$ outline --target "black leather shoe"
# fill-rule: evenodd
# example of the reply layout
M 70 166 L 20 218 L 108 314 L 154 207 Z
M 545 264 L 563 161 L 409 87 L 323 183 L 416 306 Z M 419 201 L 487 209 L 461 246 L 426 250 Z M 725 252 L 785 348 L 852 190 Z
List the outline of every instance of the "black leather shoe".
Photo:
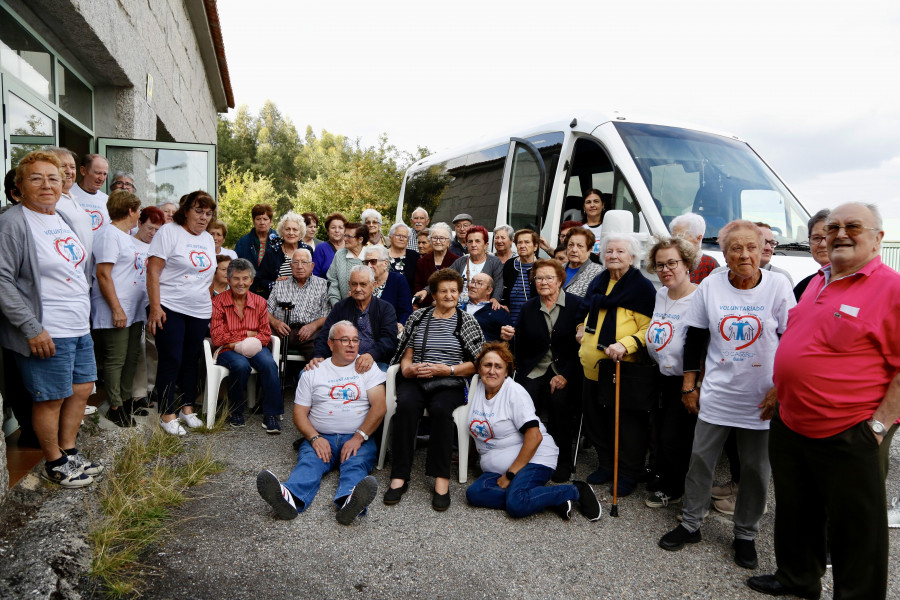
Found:
M 801 598 L 812 600 L 819 600 L 822 592 L 802 592 L 786 586 L 779 582 L 774 574 L 749 577 L 746 583 L 749 587 L 758 592 L 773 596 L 795 595 Z
M 436 511 L 442 512 L 447 510 L 450 506 L 451 500 L 449 492 L 442 494 L 440 494 L 434 491 L 432 497 L 432 508 Z
M 737 565 L 749 569 L 756 569 L 758 566 L 758 559 L 754 540 L 734 539 L 732 546 L 735 551 L 734 560 Z
M 661 538 L 658 544 L 661 548 L 670 551 L 676 551 L 681 549 L 687 543 L 697 543 L 702 540 L 702 536 L 700 530 L 694 532 L 690 532 L 682 525 L 680 525 L 666 534 Z
M 408 482 L 404 482 L 402 486 L 398 488 L 388 488 L 383 497 L 383 503 L 386 505 L 393 505 L 399 503 L 403 496 L 408 490 Z

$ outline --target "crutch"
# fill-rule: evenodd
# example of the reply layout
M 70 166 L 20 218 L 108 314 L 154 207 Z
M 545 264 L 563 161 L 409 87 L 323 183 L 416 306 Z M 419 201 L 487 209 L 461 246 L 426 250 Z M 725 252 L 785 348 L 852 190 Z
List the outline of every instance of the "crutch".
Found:
M 614 453 L 613 486 L 613 498 L 610 513 L 610 517 L 618 517 L 617 492 L 618 472 L 619 460 L 618 462 L 619 448 L 619 421 L 620 399 L 620 362 L 616 359 L 615 378 L 615 398 L 614 421 Z
M 281 335 L 281 350 L 278 368 L 279 379 L 281 383 L 281 392 L 283 396 L 285 388 L 286 372 L 288 352 L 288 345 L 290 338 L 290 332 L 286 335 Z M 284 322 L 289 324 L 290 316 L 294 308 L 294 304 L 289 301 L 285 302 L 278 302 L 277 305 L 283 311 Z

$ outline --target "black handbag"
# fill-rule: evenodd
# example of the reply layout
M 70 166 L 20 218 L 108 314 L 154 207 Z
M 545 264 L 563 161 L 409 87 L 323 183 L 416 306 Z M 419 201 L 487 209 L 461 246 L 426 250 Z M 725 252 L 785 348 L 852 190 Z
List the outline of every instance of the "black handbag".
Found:
M 631 410 L 651 411 L 659 407 L 660 391 L 660 373 L 658 365 L 651 360 L 648 353 L 636 336 L 632 336 L 639 343 L 638 361 L 620 361 L 620 408 Z M 615 360 L 598 360 L 598 385 L 600 393 L 597 400 L 602 407 L 615 407 L 616 369 Z
M 417 379 L 422 391 L 427 394 L 433 394 L 439 391 L 465 387 L 466 381 L 464 377 L 456 376 L 441 376 L 428 379 Z M 430 324 L 432 317 L 430 313 L 427 318 L 423 338 L 426 344 L 427 343 Z

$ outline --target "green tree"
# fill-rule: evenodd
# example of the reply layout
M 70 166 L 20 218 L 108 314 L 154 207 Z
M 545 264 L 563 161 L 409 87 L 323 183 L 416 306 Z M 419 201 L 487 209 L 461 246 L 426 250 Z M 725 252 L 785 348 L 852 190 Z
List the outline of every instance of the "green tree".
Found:
M 255 204 L 270 202 L 272 197 L 276 194 L 274 186 L 270 180 L 264 175 L 258 175 L 248 170 L 240 170 L 234 165 L 227 167 L 225 171 L 220 173 L 220 190 L 218 200 L 218 218 L 224 220 L 228 226 L 228 233 L 224 245 L 232 247 L 238 239 L 252 229 L 251 209 Z

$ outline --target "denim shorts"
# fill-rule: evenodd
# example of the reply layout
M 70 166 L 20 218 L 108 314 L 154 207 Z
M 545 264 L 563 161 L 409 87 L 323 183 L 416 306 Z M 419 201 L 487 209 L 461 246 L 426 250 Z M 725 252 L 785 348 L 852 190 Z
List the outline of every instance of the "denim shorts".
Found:
M 97 380 L 97 373 L 92 339 L 89 333 L 79 338 L 53 338 L 55 349 L 55 355 L 44 359 L 33 356 L 26 357 L 16 353 L 15 357 L 26 388 L 31 394 L 34 401 L 39 402 L 64 399 L 73 395 L 73 384 L 91 383 Z

